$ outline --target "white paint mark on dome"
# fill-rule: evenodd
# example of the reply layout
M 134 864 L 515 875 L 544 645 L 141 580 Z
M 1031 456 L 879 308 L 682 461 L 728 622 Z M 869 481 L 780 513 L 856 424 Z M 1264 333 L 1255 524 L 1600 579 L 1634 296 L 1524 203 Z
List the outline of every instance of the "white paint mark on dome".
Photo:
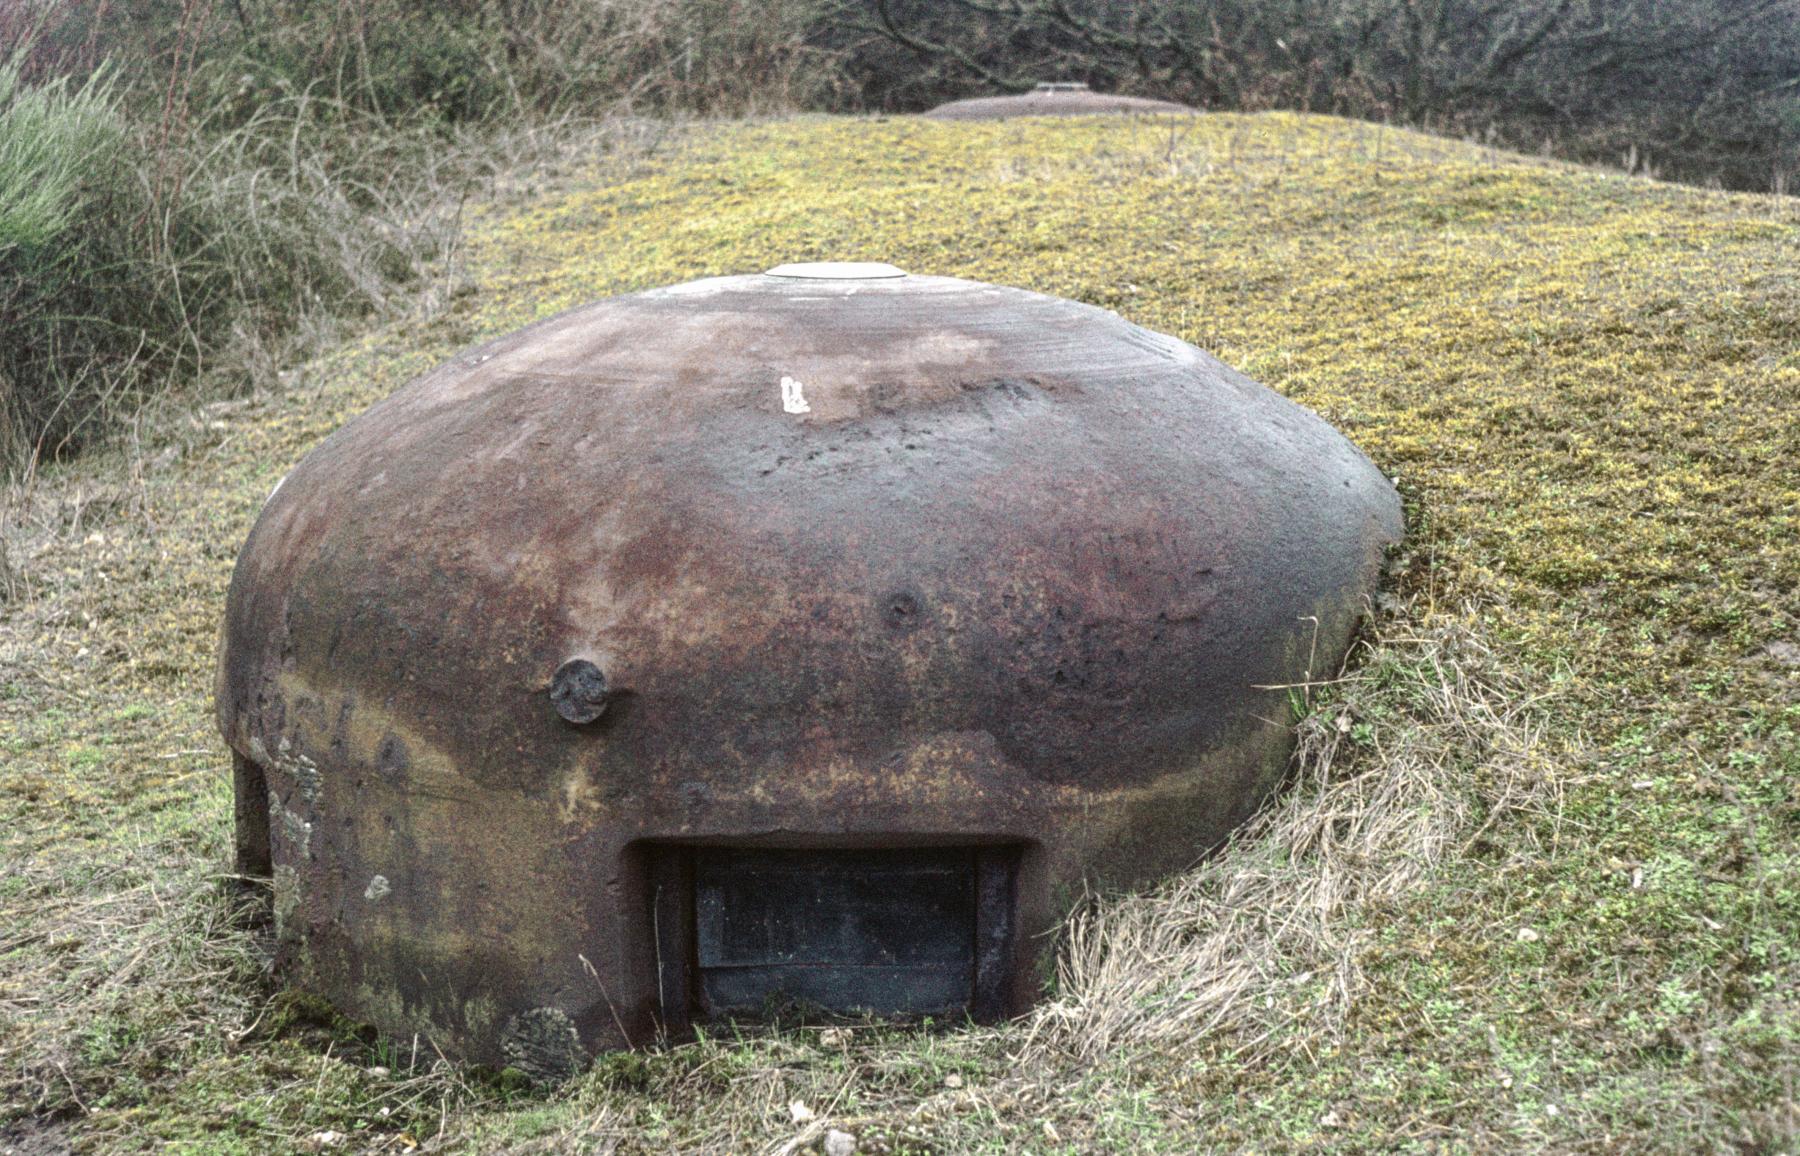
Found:
M 811 408 L 803 394 L 803 383 L 791 377 L 783 376 L 780 383 L 784 411 L 793 414 L 802 414 L 810 412 Z
M 784 264 L 768 270 L 766 276 L 796 279 L 829 280 L 855 280 L 900 278 L 907 275 L 905 271 L 891 264 L 878 262 L 810 262 Z

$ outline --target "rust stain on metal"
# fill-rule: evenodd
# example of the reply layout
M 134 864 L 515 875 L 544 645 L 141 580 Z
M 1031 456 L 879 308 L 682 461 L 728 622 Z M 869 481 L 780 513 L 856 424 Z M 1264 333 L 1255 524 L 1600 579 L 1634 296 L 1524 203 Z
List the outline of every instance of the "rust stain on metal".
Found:
M 1320 663 L 1340 653 L 1402 519 L 1393 487 L 1350 443 L 1313 415 L 1195 349 L 1094 308 L 1014 289 L 872 269 L 864 275 L 733 276 L 598 302 L 497 340 L 414 381 L 330 437 L 272 495 L 241 554 L 231 589 L 218 683 L 220 725 L 238 756 L 240 856 L 277 879 L 282 974 L 393 1033 L 429 1032 L 445 1049 L 496 1064 L 517 1053 L 548 1069 L 566 1063 L 569 1031 L 588 1050 L 647 1040 L 664 1015 L 653 914 L 662 845 L 829 848 L 1008 847 L 1016 857 L 1003 982 L 979 1006 L 998 1015 L 1034 998 L 1035 952 L 1061 913 L 1056 896 L 1086 879 L 1128 885 L 1185 867 L 1246 817 L 1280 776 L 1291 742 L 1282 694 L 1255 688 L 1299 680 L 1315 642 Z

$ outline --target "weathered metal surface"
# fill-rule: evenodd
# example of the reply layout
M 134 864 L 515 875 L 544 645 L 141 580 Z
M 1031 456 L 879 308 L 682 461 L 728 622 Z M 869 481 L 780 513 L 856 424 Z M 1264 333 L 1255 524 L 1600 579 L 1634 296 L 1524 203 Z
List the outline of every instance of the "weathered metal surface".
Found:
M 475 349 L 404 387 L 323 442 L 270 498 L 239 558 L 227 611 L 217 697 L 223 734 L 246 761 L 244 823 L 266 817 L 284 976 L 395 1034 L 427 1033 L 448 1051 L 548 1070 L 582 1049 L 646 1040 L 686 996 L 667 987 L 680 941 L 655 913 L 693 919 L 692 878 L 655 849 L 684 844 L 806 848 L 1009 847 L 1011 901 L 1011 926 L 979 942 L 1008 978 L 976 995 L 983 1015 L 1021 1009 L 1033 996 L 1034 952 L 1083 879 L 1127 884 L 1183 868 L 1239 824 L 1279 776 L 1291 744 L 1284 693 L 1254 689 L 1325 668 L 1343 648 L 1401 514 L 1382 474 L 1325 422 L 1191 347 L 1073 302 L 944 277 L 799 275 L 720 278 L 598 302 Z M 253 831 L 239 839 L 250 859 L 266 852 Z
M 930 118 L 948 120 L 986 120 L 1036 116 L 1071 116 L 1119 114 L 1159 115 L 1192 115 L 1198 111 L 1189 106 L 1173 102 L 1113 94 L 1095 93 L 1082 84 L 1039 84 L 1033 91 L 1012 95 L 970 98 L 939 105 L 922 115 Z
M 696 976 L 703 1006 L 710 1014 L 751 1011 L 785 999 L 835 1012 L 946 1014 L 969 1007 L 976 982 L 976 852 L 966 849 L 821 851 L 703 848 L 696 854 Z

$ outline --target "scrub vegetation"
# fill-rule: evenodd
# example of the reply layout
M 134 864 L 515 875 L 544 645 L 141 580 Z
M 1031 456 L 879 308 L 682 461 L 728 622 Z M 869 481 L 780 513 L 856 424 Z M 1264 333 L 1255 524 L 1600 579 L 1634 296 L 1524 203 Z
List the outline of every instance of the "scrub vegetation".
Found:
M 513 177 L 467 207 L 456 285 L 434 312 L 381 319 L 269 389 L 142 425 L 136 441 L 46 469 L 13 496 L 0 648 L 0 1134 L 23 1151 L 810 1152 L 842 1130 L 866 1152 L 1500 1149 L 1791 1153 L 1800 1142 L 1800 510 L 1800 208 L 1792 199 L 1678 188 L 1335 118 L 1268 113 L 974 124 L 809 118 L 693 129 L 673 148 L 600 171 Z M 228 879 L 229 768 L 208 713 L 214 641 L 232 558 L 265 494 L 308 447 L 377 398 L 460 348 L 592 297 L 821 257 L 877 260 L 1077 297 L 1196 343 L 1327 417 L 1400 481 L 1411 531 L 1351 664 L 1290 690 L 1302 738 L 1292 783 L 1232 845 L 1151 894 L 1094 896 L 1072 916 L 1049 1000 L 1015 1024 L 744 1028 L 600 1061 L 557 1090 L 443 1061 L 425 1040 L 383 1040 L 271 984 L 257 902 Z
M 463 203 L 521 167 L 655 133 L 644 121 L 793 112 L 916 112 L 945 100 L 1062 80 L 1171 99 L 1214 111 L 1307 110 L 1395 123 L 1705 184 L 1783 193 L 1800 181 L 1800 0 L 745 0 L 9 0 L 0 6 L 0 477 L 17 478 L 99 442 L 131 435 L 148 407 L 235 398 L 267 388 L 278 368 L 328 347 L 344 327 L 437 296 L 426 270 L 457 250 Z
M 454 126 L 417 110 L 386 117 L 311 91 L 263 93 L 240 115 L 231 100 L 147 118 L 143 94 L 106 66 L 79 83 L 67 76 L 32 82 L 24 53 L 7 56 L 0 36 L 0 477 L 28 479 L 40 464 L 131 433 L 157 404 L 236 399 L 273 385 L 281 366 L 332 344 L 348 323 L 437 307 L 450 286 L 439 272 L 455 257 L 462 204 L 513 173 L 637 147 L 664 134 L 668 126 L 618 117 L 547 116 L 509 125 Z

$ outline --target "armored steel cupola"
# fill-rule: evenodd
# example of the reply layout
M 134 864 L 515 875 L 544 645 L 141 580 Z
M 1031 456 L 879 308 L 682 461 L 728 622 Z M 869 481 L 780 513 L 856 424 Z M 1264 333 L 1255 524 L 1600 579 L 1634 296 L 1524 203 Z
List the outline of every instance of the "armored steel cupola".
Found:
M 282 974 L 393 1034 L 426 1033 L 448 1051 L 545 1073 L 704 1018 L 757 1013 L 786 1001 L 834 1012 L 1006 1016 L 1031 1002 L 1045 933 L 1084 883 L 1131 884 L 1186 867 L 1249 814 L 1279 777 L 1292 744 L 1280 685 L 1341 652 L 1402 518 L 1393 487 L 1321 419 L 1188 345 L 1067 299 L 871 264 L 824 264 L 706 280 L 596 302 L 488 343 L 413 381 L 325 440 L 273 493 L 245 544 L 230 589 L 218 685 L 218 717 L 237 759 L 239 858 L 245 871 L 272 874 Z
M 939 105 L 925 113 L 926 117 L 943 120 L 986 120 L 1033 116 L 1138 115 L 1192 115 L 1196 110 L 1189 106 L 1168 101 L 1092 91 L 1088 84 L 1080 82 L 1043 82 L 1024 92 L 1008 95 L 968 98 Z

